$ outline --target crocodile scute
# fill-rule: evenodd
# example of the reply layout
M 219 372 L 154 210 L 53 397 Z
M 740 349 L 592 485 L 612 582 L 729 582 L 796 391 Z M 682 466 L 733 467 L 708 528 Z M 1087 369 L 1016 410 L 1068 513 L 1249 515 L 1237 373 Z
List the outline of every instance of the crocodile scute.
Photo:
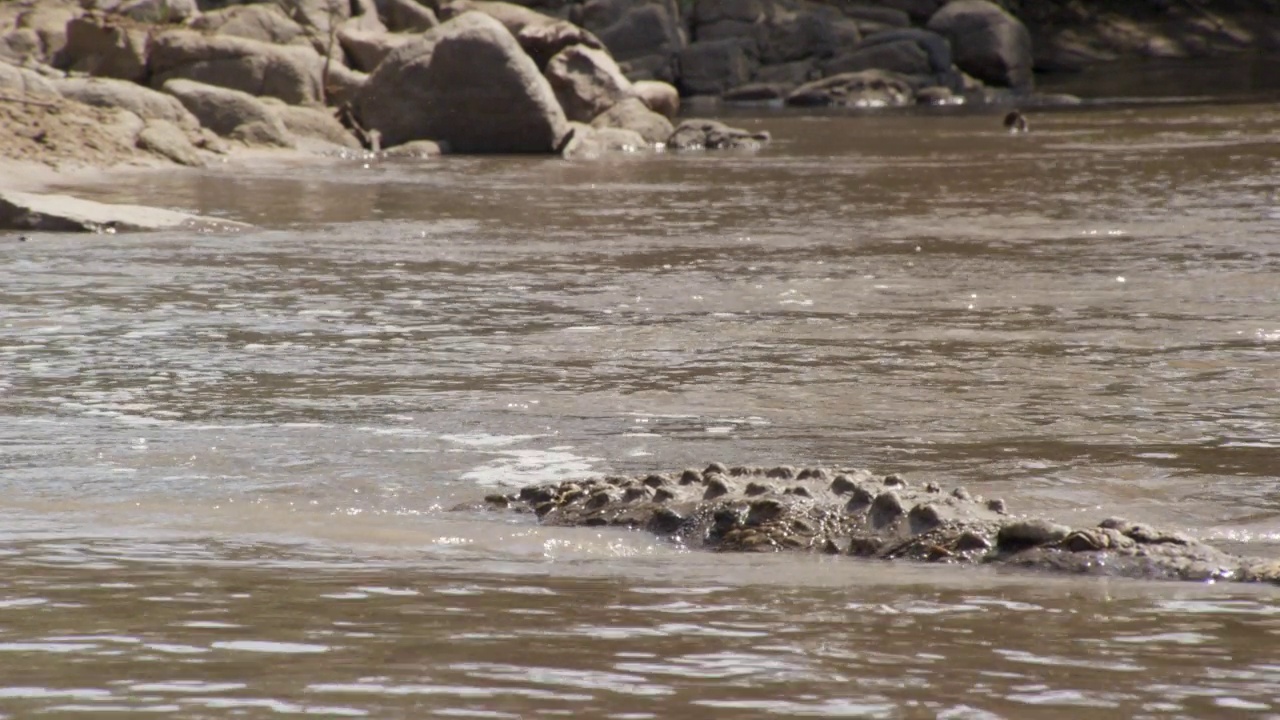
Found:
M 1012 515 L 1002 500 L 981 498 L 960 487 L 947 491 L 933 482 L 915 486 L 895 473 L 881 476 L 864 469 L 729 466 L 713 462 L 705 468 L 637 476 L 609 476 L 525 487 L 513 493 L 487 496 L 487 506 L 534 513 L 542 524 L 561 526 L 613 526 L 644 530 L 691 548 L 723 552 L 808 551 L 875 559 L 998 565 L 1063 573 L 1154 579 L 1280 583 L 1280 560 L 1244 557 L 1227 553 L 1190 537 L 1111 517 L 1094 527 L 1075 528 L 1037 517 Z

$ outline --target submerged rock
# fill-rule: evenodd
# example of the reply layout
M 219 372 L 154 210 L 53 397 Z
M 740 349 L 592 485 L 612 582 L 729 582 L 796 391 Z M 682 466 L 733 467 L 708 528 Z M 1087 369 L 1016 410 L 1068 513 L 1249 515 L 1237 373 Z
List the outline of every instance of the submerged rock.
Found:
M 240 230 L 250 227 L 242 223 L 137 205 L 101 203 L 59 194 L 39 194 L 11 191 L 0 191 L 0 229 L 72 232 L 117 232 L 185 229 L 189 230 L 222 231 Z

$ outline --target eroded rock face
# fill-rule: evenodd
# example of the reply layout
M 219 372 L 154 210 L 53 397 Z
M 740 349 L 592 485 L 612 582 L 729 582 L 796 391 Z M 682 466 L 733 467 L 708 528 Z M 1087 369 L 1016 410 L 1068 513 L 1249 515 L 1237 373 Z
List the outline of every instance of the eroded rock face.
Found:
M 551 87 L 508 30 L 495 19 L 481 12 L 467 12 L 425 33 L 416 40 L 392 51 L 369 77 L 357 98 L 358 108 L 364 127 L 380 132 L 386 147 L 414 140 L 445 141 L 453 151 L 465 153 L 542 153 L 554 151 L 568 130 L 568 123 Z
M 1280 583 L 1280 561 L 1234 556 L 1185 536 L 1113 517 L 1091 528 L 1076 528 L 1037 518 L 1010 515 L 1003 501 L 978 497 L 961 488 L 946 490 L 932 483 L 915 487 L 897 475 L 878 476 L 866 470 L 842 468 L 732 467 L 713 462 L 706 469 L 631 477 L 614 476 L 528 487 L 514 493 L 486 497 L 487 506 L 534 512 L 543 524 L 569 526 L 618 526 L 646 530 L 688 546 L 715 551 L 759 551 L 798 550 L 870 558 L 970 564 L 998 564 L 1064 573 L 1200 581 L 1220 580 Z

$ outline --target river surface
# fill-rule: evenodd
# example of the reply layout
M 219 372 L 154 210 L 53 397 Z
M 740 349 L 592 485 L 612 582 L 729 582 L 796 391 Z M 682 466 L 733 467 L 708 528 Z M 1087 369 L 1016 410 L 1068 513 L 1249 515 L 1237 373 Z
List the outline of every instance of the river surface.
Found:
M 673 470 L 710 463 L 864 466 L 1005 498 L 1012 507 L 1080 524 L 1117 514 L 1179 530 L 1248 554 L 1280 554 L 1280 104 L 1180 104 L 1035 113 L 1028 136 L 1006 135 L 996 115 L 799 116 L 776 113 L 734 120 L 773 133 L 776 142 L 761 153 L 624 156 L 592 162 L 529 158 L 449 158 L 418 162 L 353 160 L 160 174 L 78 189 L 89 197 L 183 208 L 255 223 L 246 233 L 0 237 L 0 718 L 58 717 L 679 718 L 687 717 L 1054 718 L 1280 717 L 1280 593 L 1269 587 L 1093 579 L 805 556 L 725 556 L 684 551 L 635 532 L 539 528 L 527 517 L 450 510 L 498 489 L 599 473 Z

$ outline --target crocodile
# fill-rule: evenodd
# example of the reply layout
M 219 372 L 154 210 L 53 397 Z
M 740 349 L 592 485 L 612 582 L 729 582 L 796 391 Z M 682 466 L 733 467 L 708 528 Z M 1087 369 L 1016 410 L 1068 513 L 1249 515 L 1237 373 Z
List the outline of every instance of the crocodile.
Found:
M 1075 528 L 1040 517 L 1014 515 L 1001 499 L 985 499 L 959 486 L 947 491 L 934 482 L 914 486 L 898 474 L 878 475 L 862 468 L 731 467 L 714 462 L 704 469 L 633 476 L 607 476 L 524 487 L 512 493 L 487 495 L 483 506 L 534 513 L 542 524 L 558 526 L 613 526 L 644 530 L 691 548 L 722 552 L 804 551 L 865 558 L 963 564 L 984 564 L 1076 574 L 1207 582 L 1228 581 L 1280 584 L 1280 560 L 1235 556 L 1191 537 L 1119 518 L 1108 518 L 1095 526 Z

